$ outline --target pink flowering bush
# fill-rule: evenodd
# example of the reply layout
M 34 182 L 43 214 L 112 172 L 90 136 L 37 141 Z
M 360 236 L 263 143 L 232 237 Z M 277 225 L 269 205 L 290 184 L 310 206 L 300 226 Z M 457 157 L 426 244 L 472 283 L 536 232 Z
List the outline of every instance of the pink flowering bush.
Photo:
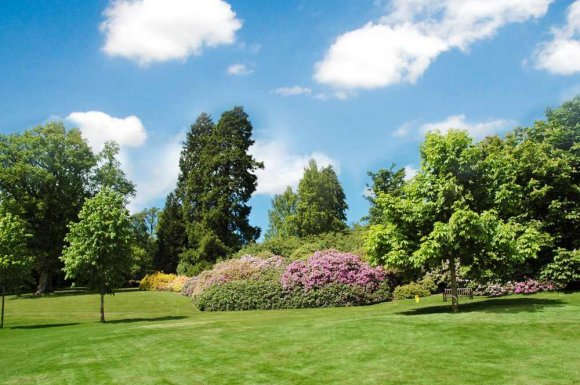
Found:
M 275 256 L 265 259 L 247 255 L 240 258 L 223 261 L 216 264 L 211 270 L 207 270 L 194 277 L 188 279 L 185 283 L 182 290 L 182 294 L 189 297 L 194 297 L 200 295 L 208 288 L 214 285 L 221 284 L 233 281 L 265 279 L 267 278 L 278 279 L 285 265 L 285 261 L 283 257 Z
M 552 291 L 556 290 L 556 286 L 550 282 L 545 282 L 528 279 L 526 281 L 520 282 L 508 282 L 503 284 L 497 283 L 479 284 L 474 290 L 474 294 L 483 296 L 496 297 L 514 294 L 533 294 L 539 292 Z
M 520 282 L 516 282 L 514 286 L 514 294 L 533 294 L 539 292 L 549 291 L 553 291 L 557 288 L 551 283 L 547 282 L 542 282 L 531 279 L 526 280 L 528 281 Z
M 349 253 L 344 253 L 334 250 L 318 251 L 305 261 L 301 260 L 295 261 L 288 265 L 281 278 L 282 287 L 287 290 L 292 290 L 300 288 L 306 291 L 322 288 L 331 284 L 341 284 L 361 287 L 371 292 L 377 289 L 385 279 L 385 273 L 381 267 L 375 268 L 364 262 L 356 255 Z

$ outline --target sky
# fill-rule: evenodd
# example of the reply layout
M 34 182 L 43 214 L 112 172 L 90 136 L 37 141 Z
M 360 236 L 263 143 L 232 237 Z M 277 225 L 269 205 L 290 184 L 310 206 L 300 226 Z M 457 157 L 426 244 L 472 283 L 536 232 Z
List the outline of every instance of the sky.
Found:
M 48 0 L 38 1 L 0 0 L 0 134 L 15 133 L 58 119 L 70 128 L 78 127 L 96 152 L 109 139 L 120 143 L 122 168 L 137 185 L 137 194 L 129 207 L 134 211 L 153 206 L 162 207 L 167 194 L 176 187 L 179 154 L 186 131 L 200 113 L 207 112 L 217 121 L 221 113 L 241 104 L 253 122 L 255 143 L 250 152 L 266 166 L 258 172 L 258 187 L 251 200 L 251 222 L 266 231 L 271 198 L 289 185 L 296 187 L 308 160 L 314 157 L 320 166 L 333 165 L 347 195 L 349 223 L 357 222 L 368 213 L 368 203 L 364 197 L 369 172 L 390 167 L 394 162 L 412 175 L 420 166 L 419 145 L 428 130 L 467 129 L 476 140 L 542 119 L 546 108 L 556 106 L 580 93 L 580 0 L 279 0 L 96 0 L 92 1 Z

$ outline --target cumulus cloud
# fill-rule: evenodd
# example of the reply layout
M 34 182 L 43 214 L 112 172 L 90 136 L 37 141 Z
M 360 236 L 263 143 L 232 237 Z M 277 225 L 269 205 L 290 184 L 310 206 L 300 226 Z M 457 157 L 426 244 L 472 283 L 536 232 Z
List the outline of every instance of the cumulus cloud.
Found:
M 129 177 L 137 186 L 137 193 L 135 199 L 131 202 L 130 207 L 131 211 L 136 211 L 155 204 L 158 200 L 163 198 L 171 191 L 175 188 L 179 172 L 179 159 L 185 134 L 181 133 L 167 141 L 154 147 L 145 149 L 141 155 L 141 158 L 135 159 L 132 158 L 125 171 Z
M 175 187 L 179 170 L 179 158 L 184 137 L 183 133 L 169 139 L 158 141 L 148 145 L 146 141 L 148 135 L 140 119 L 135 116 L 120 118 L 113 117 L 103 112 L 95 111 L 73 112 L 64 119 L 81 130 L 83 136 L 95 152 L 102 150 L 104 143 L 108 141 L 115 141 L 120 147 L 119 159 L 122 169 L 130 180 L 136 184 L 136 196 L 130 203 L 129 207 L 133 212 L 156 203 L 157 199 L 162 199 Z M 138 152 L 131 151 L 132 148 L 139 148 Z
M 231 44 L 235 41 L 236 32 L 241 28 L 242 24 L 228 3 L 222 0 L 116 0 L 111 2 L 104 12 L 105 20 L 99 28 L 105 36 L 103 51 L 110 56 L 118 56 L 134 60 L 143 65 L 177 59 L 184 59 L 191 55 L 199 55 L 205 47 L 212 47 Z
M 283 96 L 309 95 L 313 92 L 310 88 L 296 85 L 295 86 L 289 87 L 281 87 L 274 90 L 273 93 Z
M 503 119 L 493 119 L 483 122 L 468 122 L 465 115 L 461 114 L 462 115 L 452 115 L 439 122 L 421 124 L 420 128 L 420 132 L 423 137 L 428 132 L 438 130 L 443 133 L 447 132 L 451 129 L 458 129 L 465 130 L 473 137 L 477 139 L 481 139 L 487 136 L 496 134 L 511 127 L 515 122 Z
M 389 13 L 376 22 L 370 22 L 359 28 L 340 35 L 329 48 L 323 59 L 315 65 L 314 79 L 321 83 L 346 89 L 373 89 L 401 83 L 415 83 L 439 55 L 452 49 L 467 50 L 474 42 L 493 37 L 499 28 L 509 23 L 522 22 L 543 16 L 552 0 L 393 0 Z
M 468 121 L 466 115 L 460 114 L 449 116 L 442 120 L 437 122 L 430 122 L 421 124 L 417 121 L 406 122 L 398 128 L 391 134 L 395 137 L 409 137 L 413 139 L 422 139 L 426 133 L 437 130 L 442 133 L 446 133 L 451 129 L 456 129 L 465 130 L 473 137 L 477 139 L 481 139 L 487 136 L 500 133 L 514 126 L 516 122 L 505 119 L 491 119 L 481 122 L 476 122 Z
M 227 73 L 231 75 L 236 75 L 240 76 L 243 75 L 247 75 L 253 72 L 252 70 L 248 68 L 245 64 L 241 64 L 237 63 L 238 64 L 233 64 L 228 67 L 227 69 Z
M 147 138 L 147 133 L 140 119 L 134 115 L 123 118 L 113 117 L 103 112 L 97 111 L 89 111 L 85 112 L 74 112 L 67 116 L 65 119 L 78 127 L 93 149 L 100 151 L 106 141 L 114 141 L 122 147 L 139 147 L 144 144 Z
M 314 159 L 317 163 L 319 167 L 332 166 L 338 174 L 340 170 L 339 162 L 329 157 L 323 153 L 315 152 L 308 154 L 301 154 L 290 151 L 286 145 L 280 141 L 257 141 L 249 150 L 257 160 L 264 162 L 265 168 L 256 172 L 258 179 L 258 183 L 256 194 L 266 195 L 270 195 L 282 193 L 288 186 L 296 188 L 310 159 Z
M 580 72 L 580 0 L 576 0 L 567 10 L 567 23 L 561 28 L 555 28 L 552 30 L 553 38 L 551 41 L 541 43 L 537 48 L 534 54 L 534 61 L 536 69 L 542 69 L 554 74 L 563 75 L 571 75 Z
M 413 178 L 418 172 L 419 170 L 415 167 L 412 165 L 408 165 L 404 167 L 405 173 L 405 180 L 409 180 Z

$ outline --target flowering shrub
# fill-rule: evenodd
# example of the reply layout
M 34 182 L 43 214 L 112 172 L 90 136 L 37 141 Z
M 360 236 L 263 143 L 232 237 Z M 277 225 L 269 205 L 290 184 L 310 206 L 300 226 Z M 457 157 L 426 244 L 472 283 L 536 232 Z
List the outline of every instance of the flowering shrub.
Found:
M 140 282 L 140 286 L 139 286 L 141 290 L 160 291 L 170 291 L 169 285 L 178 277 L 174 274 L 168 274 L 160 272 L 155 273 L 146 275 Z
M 417 295 L 420 297 L 430 296 L 431 292 L 427 288 L 420 284 L 415 282 L 412 282 L 408 284 L 396 287 L 393 293 L 393 297 L 398 300 L 405 299 L 412 299 Z
M 344 284 L 334 283 L 313 290 L 305 291 L 300 288 L 293 290 L 284 289 L 279 282 L 271 281 L 246 280 L 242 281 L 233 281 L 212 286 L 193 299 L 199 310 L 206 311 L 258 310 L 275 309 L 304 308 L 350 306 L 364 305 L 387 301 L 391 297 L 386 283 L 381 284 L 377 290 L 370 292 L 362 287 Z
M 181 293 L 185 282 L 190 278 L 184 275 L 179 275 L 177 276 L 176 276 L 174 280 L 173 280 L 167 284 L 167 290 L 172 292 Z
M 281 273 L 285 263 L 284 257 L 276 256 L 265 259 L 258 258 L 250 255 L 246 255 L 238 259 L 233 259 L 217 263 L 211 270 L 207 270 L 194 277 L 188 279 L 183 286 L 182 290 L 182 294 L 186 296 L 193 297 L 200 295 L 206 289 L 214 285 L 240 280 L 251 280 L 264 279 L 270 277 L 277 279 Z
M 496 297 L 507 295 L 516 294 L 532 294 L 544 291 L 553 291 L 556 289 L 555 285 L 549 282 L 543 282 L 530 279 L 522 282 L 508 282 L 504 284 L 495 283 L 481 284 L 474 289 L 474 295 Z
M 526 280 L 528 281 L 522 282 L 515 282 L 514 294 L 532 294 L 543 291 L 553 291 L 556 289 L 552 283 L 541 282 L 530 279 Z
M 374 268 L 366 263 L 362 262 L 358 256 L 350 253 L 342 253 L 334 250 L 318 251 L 305 261 L 300 260 L 292 262 L 286 269 L 282 276 L 281 281 L 283 288 L 289 290 L 300 288 L 306 291 L 322 288 L 326 286 L 334 283 L 360 287 L 370 292 L 376 290 L 385 278 L 385 274 L 382 268 Z

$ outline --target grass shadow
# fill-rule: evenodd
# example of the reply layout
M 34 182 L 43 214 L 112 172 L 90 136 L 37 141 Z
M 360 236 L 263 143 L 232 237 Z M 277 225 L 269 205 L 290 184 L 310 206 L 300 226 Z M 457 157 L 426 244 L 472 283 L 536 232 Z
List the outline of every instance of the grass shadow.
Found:
M 10 327 L 10 329 L 39 329 L 50 328 L 61 327 L 77 325 L 80 323 L 76 322 L 74 323 L 70 323 L 50 324 L 35 325 L 23 326 L 18 326 Z
M 564 301 L 553 299 L 531 298 L 508 298 L 499 299 L 490 299 L 474 302 L 460 303 L 459 308 L 460 313 L 478 312 L 511 314 L 529 312 L 527 313 L 541 311 L 547 307 L 560 307 L 565 305 Z M 444 313 L 451 313 L 451 305 L 449 301 L 447 305 L 429 306 L 405 311 L 397 313 L 404 315 L 420 315 Z
M 187 318 L 189 318 L 185 316 L 165 316 L 165 317 L 143 318 L 131 318 L 115 320 L 106 321 L 107 324 L 121 324 L 125 323 L 146 322 L 155 322 L 164 321 L 179 320 Z
M 88 290 L 82 287 L 77 288 L 70 288 L 58 289 L 51 293 L 40 295 L 36 295 L 32 293 L 24 294 L 10 298 L 11 300 L 24 299 L 54 298 L 63 297 L 73 296 L 88 295 L 93 295 L 98 293 Z M 122 288 L 115 291 L 115 293 L 119 293 L 132 292 L 139 291 L 139 288 Z

